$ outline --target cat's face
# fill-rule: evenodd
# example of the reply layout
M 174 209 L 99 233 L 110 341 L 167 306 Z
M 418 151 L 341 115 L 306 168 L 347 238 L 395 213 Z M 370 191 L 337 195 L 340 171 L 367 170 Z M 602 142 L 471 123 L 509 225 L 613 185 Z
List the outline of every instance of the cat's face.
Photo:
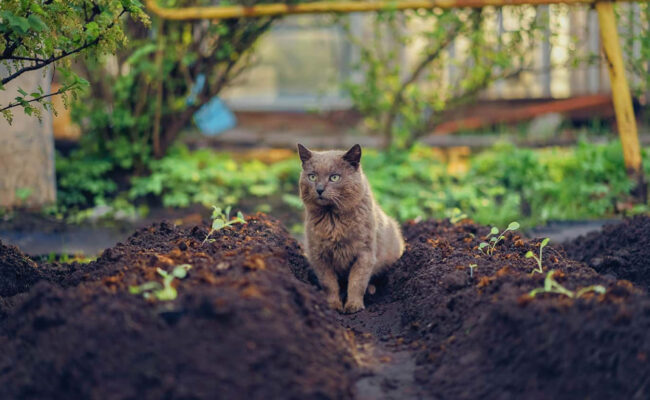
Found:
M 311 151 L 298 143 L 298 149 L 303 168 L 299 182 L 301 198 L 306 205 L 313 205 L 323 207 L 335 207 L 339 209 L 345 209 L 357 204 L 361 194 L 363 182 L 360 167 L 361 149 L 359 145 L 355 145 L 348 151 L 327 151 L 321 152 Z

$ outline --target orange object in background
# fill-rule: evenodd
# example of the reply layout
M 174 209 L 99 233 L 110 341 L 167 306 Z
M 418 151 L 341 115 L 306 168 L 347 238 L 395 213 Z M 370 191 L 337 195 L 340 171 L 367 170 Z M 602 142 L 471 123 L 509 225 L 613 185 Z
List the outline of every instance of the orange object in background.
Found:
M 76 141 L 80 139 L 81 133 L 80 126 L 73 122 L 71 118 L 70 109 L 65 107 L 61 95 L 52 96 L 52 103 L 57 113 L 53 117 L 53 132 L 55 140 L 65 140 Z M 57 91 L 61 88 L 61 85 L 57 83 L 52 83 L 51 88 L 51 92 L 53 93 Z

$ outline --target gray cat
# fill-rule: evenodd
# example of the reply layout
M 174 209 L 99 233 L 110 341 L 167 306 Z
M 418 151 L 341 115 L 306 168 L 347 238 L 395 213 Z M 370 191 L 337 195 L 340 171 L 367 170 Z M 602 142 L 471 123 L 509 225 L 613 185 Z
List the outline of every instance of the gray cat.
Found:
M 298 150 L 303 168 L 299 182 L 300 194 L 306 209 L 305 228 L 307 257 L 327 295 L 329 305 L 333 308 L 348 313 L 353 313 L 364 309 L 363 298 L 371 277 L 399 259 L 404 249 L 404 242 L 397 223 L 383 212 L 373 197 L 368 181 L 360 165 L 361 147 L 357 144 L 348 151 L 311 151 L 299 143 Z M 340 297 L 338 277 L 348 277 L 347 298 L 344 308 Z

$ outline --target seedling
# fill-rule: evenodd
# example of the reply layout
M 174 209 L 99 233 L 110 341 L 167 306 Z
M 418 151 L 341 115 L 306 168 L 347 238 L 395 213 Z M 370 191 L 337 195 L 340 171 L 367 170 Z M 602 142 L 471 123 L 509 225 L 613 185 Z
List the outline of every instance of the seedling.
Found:
M 184 279 L 187 275 L 187 271 L 192 268 L 188 263 L 174 267 L 171 273 L 168 272 L 160 268 L 157 268 L 157 272 L 163 279 L 162 284 L 157 281 L 150 281 L 138 286 L 131 286 L 129 289 L 129 293 L 137 295 L 142 294 L 145 299 L 153 297 L 160 301 L 170 301 L 176 299 L 177 295 L 177 290 L 172 285 L 174 279 Z
M 468 218 L 469 217 L 458 208 L 454 208 L 450 214 L 449 217 L 450 222 L 455 225 L 456 224 L 461 221 Z
M 476 267 L 477 269 L 477 264 L 469 264 L 470 272 L 470 278 L 473 278 L 473 271 Z
M 553 293 L 565 295 L 571 298 L 578 298 L 589 292 L 594 292 L 599 294 L 603 294 L 606 292 L 606 288 L 601 285 L 594 285 L 586 287 L 574 292 L 567 289 L 554 280 L 553 276 L 556 270 L 552 270 L 547 273 L 544 283 L 544 287 L 535 289 L 529 292 L 529 296 L 534 298 L 537 294 L 544 293 Z
M 532 251 L 528 251 L 525 255 L 526 258 L 531 258 L 535 259 L 538 265 L 538 268 L 533 270 L 532 273 L 538 272 L 539 273 L 543 273 L 543 269 L 542 260 L 543 249 L 548 243 L 550 239 L 549 238 L 545 238 L 540 244 L 539 251 L 539 257 L 536 256 Z
M 226 227 L 239 223 L 245 224 L 246 222 L 243 215 L 240 210 L 236 215 L 231 221 L 230 215 L 231 207 L 229 206 L 225 209 L 225 213 L 220 207 L 213 206 L 213 210 L 211 218 L 212 220 L 212 225 L 210 230 L 205 238 L 202 243 L 203 245 L 206 241 L 210 242 L 214 242 L 214 239 L 210 239 L 210 236 L 215 232 Z
M 499 235 L 499 229 L 496 227 L 492 227 L 490 232 L 485 239 L 489 238 L 489 242 L 481 242 L 478 247 L 481 252 L 488 255 L 492 255 L 495 249 L 497 244 L 504 239 L 505 234 L 509 231 L 513 231 L 519 229 L 520 225 L 518 222 L 515 221 L 510 223 L 506 229 Z

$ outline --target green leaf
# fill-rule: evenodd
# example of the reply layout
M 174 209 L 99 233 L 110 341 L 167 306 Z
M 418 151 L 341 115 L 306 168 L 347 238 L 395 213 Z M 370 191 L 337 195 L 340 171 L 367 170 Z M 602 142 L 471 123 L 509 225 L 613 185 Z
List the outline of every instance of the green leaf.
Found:
M 172 274 L 175 277 L 179 279 L 184 279 L 187 275 L 187 271 L 192 268 L 190 264 L 183 264 L 178 266 L 177 266 L 173 269 Z
M 17 90 L 22 96 L 26 96 L 28 95 L 26 91 L 21 88 L 18 88 Z
M 534 255 L 532 251 L 528 251 L 525 255 L 525 258 L 530 258 L 534 257 Z
M 482 249 L 488 246 L 488 243 L 484 242 L 481 242 L 478 247 L 480 249 Z
M 540 246 L 540 250 L 548 244 L 550 240 L 550 238 L 546 238 L 541 242 Z
M 28 21 L 31 28 L 36 32 L 41 32 L 47 29 L 48 28 L 47 26 L 40 17 L 34 14 L 30 14 L 28 18 Z
M 519 223 L 515 221 L 510 223 L 507 229 L 510 230 L 515 230 L 519 229 L 520 225 Z
M 212 228 L 213 230 L 217 230 L 222 229 L 225 225 L 225 221 L 221 219 L 215 219 L 212 224 Z
M 89 40 L 93 40 L 97 38 L 98 37 L 100 32 L 99 25 L 94 21 L 90 22 L 86 25 L 86 35 Z
M 490 233 L 490 235 L 495 235 L 499 233 L 499 229 L 496 227 L 492 227 Z

